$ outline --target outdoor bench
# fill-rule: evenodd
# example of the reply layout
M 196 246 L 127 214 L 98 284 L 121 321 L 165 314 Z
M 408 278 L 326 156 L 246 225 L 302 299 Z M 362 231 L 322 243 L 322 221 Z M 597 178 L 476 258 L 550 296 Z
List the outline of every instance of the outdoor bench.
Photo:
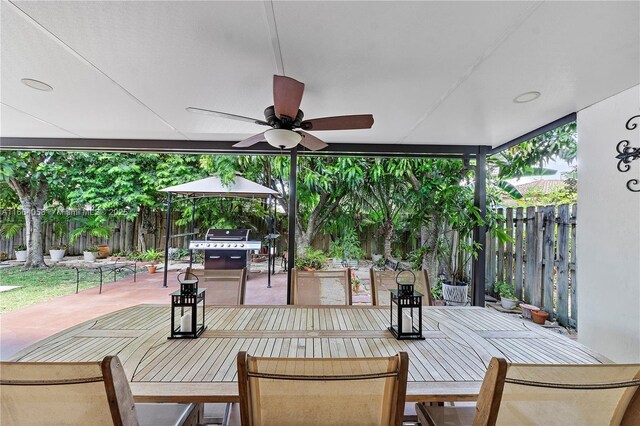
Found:
M 88 268 L 81 268 L 85 271 L 99 274 L 100 281 L 99 282 L 100 287 L 99 294 L 101 294 L 104 275 L 106 273 L 113 272 L 113 282 L 117 281 L 117 272 L 128 271 L 134 272 L 133 273 L 134 282 L 136 282 L 137 270 L 137 260 L 132 263 L 126 262 L 118 263 L 117 260 L 113 263 L 101 264 L 97 266 L 93 266 Z M 79 286 L 80 268 L 76 266 L 71 268 L 76 270 L 76 294 L 79 292 Z

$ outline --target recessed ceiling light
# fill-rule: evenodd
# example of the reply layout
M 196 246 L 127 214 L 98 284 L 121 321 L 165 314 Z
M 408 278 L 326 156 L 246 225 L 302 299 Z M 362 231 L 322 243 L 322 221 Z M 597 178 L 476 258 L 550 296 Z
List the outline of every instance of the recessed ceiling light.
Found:
M 41 81 L 33 79 L 26 78 L 22 78 L 24 79 L 21 79 L 22 83 L 31 88 L 42 91 L 52 91 L 53 87 Z
M 517 96 L 513 99 L 513 102 L 518 103 L 526 103 L 531 102 L 537 99 L 541 96 L 541 93 L 537 91 L 529 91 L 531 92 L 526 92 L 521 94 Z

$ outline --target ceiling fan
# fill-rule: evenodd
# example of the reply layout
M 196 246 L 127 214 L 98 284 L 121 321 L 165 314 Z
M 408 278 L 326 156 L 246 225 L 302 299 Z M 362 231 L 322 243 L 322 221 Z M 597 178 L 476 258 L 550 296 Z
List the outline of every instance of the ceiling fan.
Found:
M 290 77 L 274 75 L 273 80 L 274 105 L 267 107 L 264 112 L 265 119 L 263 120 L 227 113 L 192 107 L 186 107 L 187 111 L 212 115 L 218 117 L 250 122 L 272 128 L 243 140 L 232 146 L 240 148 L 248 147 L 266 140 L 272 146 L 283 149 L 291 149 L 299 144 L 313 151 L 320 150 L 328 146 L 325 142 L 305 131 L 364 129 L 371 128 L 374 122 L 372 114 L 335 116 L 303 120 L 304 114 L 299 108 L 304 90 L 304 84 Z

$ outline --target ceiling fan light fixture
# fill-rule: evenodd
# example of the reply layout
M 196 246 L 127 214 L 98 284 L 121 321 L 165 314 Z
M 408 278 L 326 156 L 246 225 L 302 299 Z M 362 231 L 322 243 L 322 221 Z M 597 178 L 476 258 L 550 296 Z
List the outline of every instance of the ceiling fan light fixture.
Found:
M 265 138 L 269 144 L 277 148 L 284 149 L 290 149 L 298 145 L 302 139 L 301 135 L 291 130 L 283 129 L 270 129 L 265 132 L 264 135 Z

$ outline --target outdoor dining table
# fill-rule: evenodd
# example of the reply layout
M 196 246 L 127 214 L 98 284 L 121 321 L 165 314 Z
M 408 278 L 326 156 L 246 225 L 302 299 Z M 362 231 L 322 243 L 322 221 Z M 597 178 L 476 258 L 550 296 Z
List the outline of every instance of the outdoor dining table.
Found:
M 406 350 L 410 360 L 407 394 L 407 401 L 463 401 L 476 400 L 489 359 L 494 356 L 521 363 L 605 363 L 610 361 L 571 339 L 522 319 L 498 313 L 492 309 L 475 307 L 425 307 L 423 314 L 424 341 L 396 340 L 389 330 L 389 308 L 366 306 L 325 306 L 311 307 L 289 306 L 249 306 L 207 307 L 207 330 L 197 339 L 170 340 L 170 307 L 161 305 L 138 305 L 91 320 L 32 345 L 16 355 L 13 361 L 97 361 L 108 355 L 117 355 L 123 363 L 136 402 L 238 402 L 236 375 L 236 355 L 240 350 L 256 356 L 287 357 L 360 357 L 385 356 Z

